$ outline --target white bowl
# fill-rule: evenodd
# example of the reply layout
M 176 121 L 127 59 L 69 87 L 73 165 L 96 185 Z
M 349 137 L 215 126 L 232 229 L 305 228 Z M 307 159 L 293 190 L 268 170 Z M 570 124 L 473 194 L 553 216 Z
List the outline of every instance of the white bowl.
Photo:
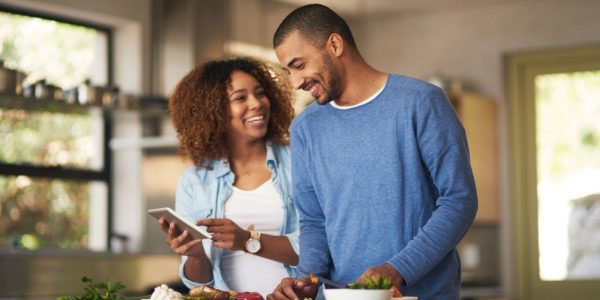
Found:
M 325 300 L 381 300 L 389 300 L 392 298 L 392 294 L 391 290 L 379 290 L 357 289 L 324 289 Z

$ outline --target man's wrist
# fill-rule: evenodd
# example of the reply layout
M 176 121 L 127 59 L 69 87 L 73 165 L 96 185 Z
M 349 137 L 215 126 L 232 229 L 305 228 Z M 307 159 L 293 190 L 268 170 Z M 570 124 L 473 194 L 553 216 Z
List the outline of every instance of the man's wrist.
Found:
M 393 278 L 392 279 L 394 286 L 396 286 L 398 289 L 404 283 L 404 279 L 402 276 L 394 266 L 389 263 L 387 263 L 383 265 L 389 269 L 391 274 L 393 274 Z

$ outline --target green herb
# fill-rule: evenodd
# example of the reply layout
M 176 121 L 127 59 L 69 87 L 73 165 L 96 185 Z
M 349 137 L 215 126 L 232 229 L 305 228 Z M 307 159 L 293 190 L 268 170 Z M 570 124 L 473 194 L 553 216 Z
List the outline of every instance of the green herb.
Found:
M 124 298 L 115 294 L 119 290 L 126 287 L 120 282 L 113 283 L 109 279 L 103 282 L 97 283 L 93 282 L 91 278 L 85 276 L 80 280 L 85 283 L 88 283 L 88 287 L 85 288 L 85 292 L 82 296 L 76 297 L 70 295 L 68 296 L 61 296 L 56 299 L 58 300 L 124 300 Z
M 392 286 L 392 282 L 391 278 L 387 277 L 374 277 L 366 276 L 361 284 L 356 282 L 349 285 L 349 288 L 354 289 L 390 289 Z

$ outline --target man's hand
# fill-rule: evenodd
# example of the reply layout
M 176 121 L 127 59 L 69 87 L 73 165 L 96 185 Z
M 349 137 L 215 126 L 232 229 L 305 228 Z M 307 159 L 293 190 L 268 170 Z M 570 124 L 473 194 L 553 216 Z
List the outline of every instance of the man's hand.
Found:
M 387 277 L 392 280 L 394 297 L 402 296 L 400 293 L 400 288 L 404 280 L 394 267 L 392 265 L 385 263 L 387 264 L 372 267 L 366 270 L 359 278 L 356 282 L 362 283 L 366 277 L 370 277 L 374 278 L 379 277 Z
M 317 291 L 317 284 L 312 282 L 309 277 L 302 279 L 288 278 L 284 278 L 271 294 L 267 296 L 267 300 L 302 300 L 307 297 L 315 299 Z

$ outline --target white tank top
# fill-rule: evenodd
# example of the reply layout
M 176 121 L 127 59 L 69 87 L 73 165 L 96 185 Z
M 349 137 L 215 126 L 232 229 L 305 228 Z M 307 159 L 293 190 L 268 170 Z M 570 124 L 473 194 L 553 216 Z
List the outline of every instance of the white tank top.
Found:
M 280 235 L 284 218 L 284 207 L 279 194 L 271 180 L 269 180 L 251 192 L 233 187 L 233 192 L 224 205 L 224 217 L 230 219 L 243 229 L 247 229 L 250 224 L 254 224 L 256 230 L 264 234 L 275 235 Z M 260 293 L 264 297 L 272 292 L 282 279 L 289 276 L 283 264 L 275 261 L 241 251 L 234 251 L 224 250 L 221 259 L 221 269 L 226 284 L 233 290 L 242 292 L 247 291 Z

